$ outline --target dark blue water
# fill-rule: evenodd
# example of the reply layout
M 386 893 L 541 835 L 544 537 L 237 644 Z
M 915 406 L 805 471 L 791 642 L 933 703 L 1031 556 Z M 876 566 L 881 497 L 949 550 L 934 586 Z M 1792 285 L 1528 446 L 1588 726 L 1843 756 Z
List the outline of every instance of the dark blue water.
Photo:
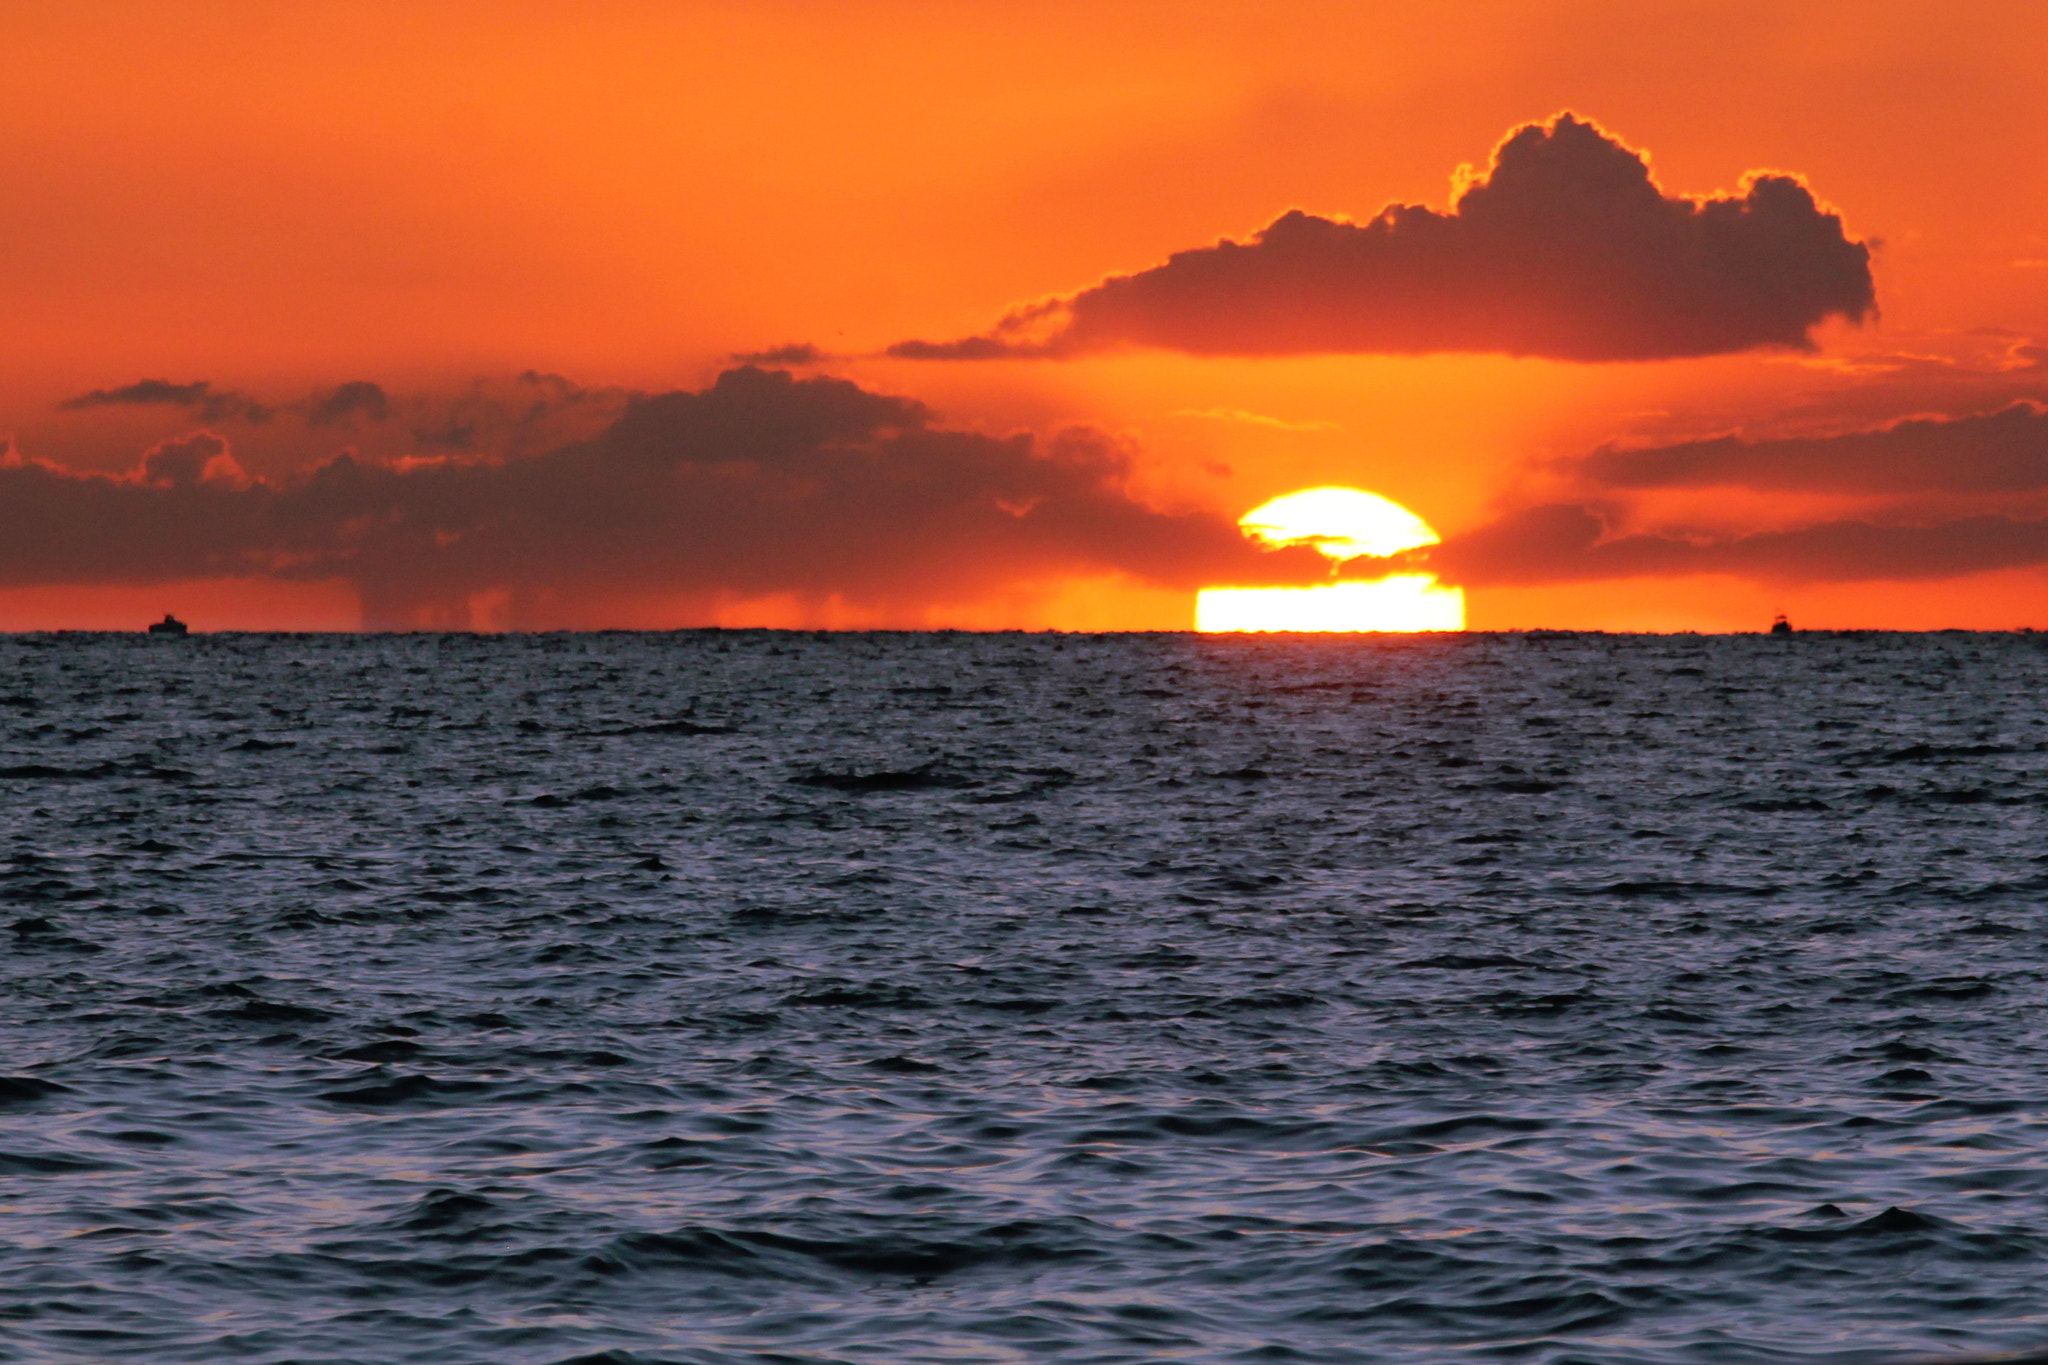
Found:
M 661 636 L 1 638 L 0 1360 L 45 1362 L 1285 1362 L 1862 1362 L 2048 1343 L 2047 637 L 2012 635 L 1725 637 L 1484 636 L 1330 639 L 706 633 Z

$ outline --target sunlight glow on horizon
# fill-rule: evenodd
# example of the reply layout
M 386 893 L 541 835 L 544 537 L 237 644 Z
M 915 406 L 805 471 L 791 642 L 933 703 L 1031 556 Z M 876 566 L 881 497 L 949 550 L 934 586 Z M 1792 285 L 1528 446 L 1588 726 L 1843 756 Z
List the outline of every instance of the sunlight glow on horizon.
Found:
M 1432 574 L 1402 574 L 1375 580 L 1355 580 L 1304 588 L 1214 588 L 1201 590 L 1196 601 L 1196 630 L 1204 632 L 1402 632 L 1463 630 L 1465 613 L 1463 590 L 1439 585 Z

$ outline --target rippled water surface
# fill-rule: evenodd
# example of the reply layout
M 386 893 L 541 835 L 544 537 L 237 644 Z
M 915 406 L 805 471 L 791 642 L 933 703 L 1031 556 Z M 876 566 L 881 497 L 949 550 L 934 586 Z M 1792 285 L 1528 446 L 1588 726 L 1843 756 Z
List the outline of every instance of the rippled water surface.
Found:
M 689 632 L 670 636 L 1 637 L 0 1360 L 44 1362 L 694 1362 L 1836 1362 L 2023 1348 L 2048 1340 L 2048 1091 L 2044 1089 L 2048 636 L 1206 638 Z

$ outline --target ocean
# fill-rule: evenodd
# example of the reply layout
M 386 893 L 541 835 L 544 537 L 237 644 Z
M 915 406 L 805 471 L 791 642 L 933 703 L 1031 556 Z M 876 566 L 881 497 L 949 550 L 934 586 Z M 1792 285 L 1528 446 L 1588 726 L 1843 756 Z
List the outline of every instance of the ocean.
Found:
M 1900 1361 L 2048 1345 L 2048 839 L 2048 634 L 1215 636 L 689 631 L 670 634 L 2 636 L 0 689 L 0 1361 L 304 1365 L 782 1365 L 869 1362 L 1524 1362 L 1541 1365 Z

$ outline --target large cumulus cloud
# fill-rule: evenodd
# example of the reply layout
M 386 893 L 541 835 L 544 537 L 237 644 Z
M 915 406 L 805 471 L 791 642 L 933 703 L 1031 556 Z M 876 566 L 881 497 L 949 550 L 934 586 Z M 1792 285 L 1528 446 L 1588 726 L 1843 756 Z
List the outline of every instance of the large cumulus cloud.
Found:
M 604 624 L 604 603 L 622 594 L 665 595 L 687 624 L 691 606 L 724 594 L 829 597 L 888 606 L 963 600 L 1019 582 L 1078 572 L 1120 571 L 1159 585 L 1192 588 L 1211 581 L 1315 581 L 1327 567 L 1311 550 L 1260 551 L 1221 516 L 1156 510 L 1129 493 L 1130 452 L 1103 434 L 1076 429 L 1047 440 L 949 429 L 921 404 L 838 381 L 746 367 L 728 371 L 707 389 L 640 396 L 597 437 L 524 458 L 443 457 L 374 463 L 344 454 L 295 481 L 250 480 L 233 462 L 222 439 L 205 432 L 155 449 L 128 475 L 81 474 L 11 453 L 0 465 L 0 583 L 146 582 L 221 575 L 354 580 L 370 628 L 463 624 L 474 593 L 507 593 L 513 625 Z
M 1497 149 L 1488 175 L 1467 185 L 1449 213 L 1393 204 L 1363 225 L 1290 211 L 1251 239 L 1176 253 L 1165 264 L 1012 313 L 986 334 L 945 342 L 908 341 L 890 349 L 899 358 L 968 360 L 1017 356 L 1072 356 L 1139 345 L 1214 356 L 1271 356 L 1322 353 L 1488 352 L 1576 361 L 1625 361 L 1732 353 L 1761 347 L 1810 348 L 1809 330 L 1830 316 L 1861 322 L 1875 307 L 1868 252 L 1794 175 L 1752 174 L 1737 195 L 1697 199 L 1667 195 L 1653 181 L 1645 158 L 1588 121 L 1569 115 L 1514 131 Z

